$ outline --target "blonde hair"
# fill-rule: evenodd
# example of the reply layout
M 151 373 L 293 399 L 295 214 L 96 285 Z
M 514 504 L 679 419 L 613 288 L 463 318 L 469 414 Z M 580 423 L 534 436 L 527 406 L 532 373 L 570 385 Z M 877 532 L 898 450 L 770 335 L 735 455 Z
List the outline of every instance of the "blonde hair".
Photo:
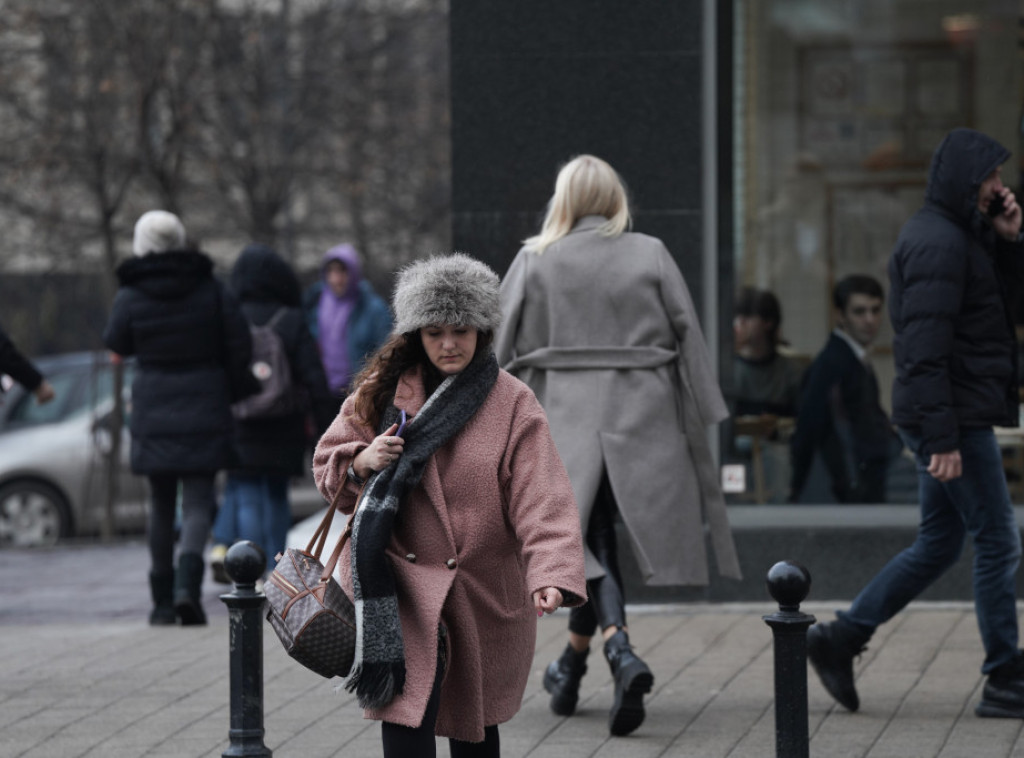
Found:
M 596 229 L 602 236 L 615 237 L 629 229 L 632 223 L 626 189 L 617 172 L 605 161 L 592 155 L 585 154 L 574 158 L 560 170 L 556 180 L 555 191 L 548 204 L 546 215 L 539 234 L 526 239 L 523 244 L 540 254 L 548 247 L 568 234 L 579 219 L 588 215 L 601 215 L 608 220 Z

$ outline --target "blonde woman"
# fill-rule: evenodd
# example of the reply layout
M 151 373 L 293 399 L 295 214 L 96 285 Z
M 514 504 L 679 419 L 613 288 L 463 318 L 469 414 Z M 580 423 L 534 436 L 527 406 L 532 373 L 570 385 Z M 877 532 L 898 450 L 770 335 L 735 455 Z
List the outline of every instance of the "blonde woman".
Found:
M 631 218 L 626 190 L 614 168 L 597 157 L 582 154 L 561 168 L 540 234 L 525 241 L 501 286 L 502 329 L 495 345 L 500 364 L 532 388 L 548 414 L 552 436 L 569 473 L 585 537 L 589 604 L 571 611 L 567 650 L 545 671 L 544 686 L 551 694 L 551 709 L 562 716 L 574 713 L 592 636 L 600 629 L 616 689 L 608 726 L 613 736 L 631 733 L 644 721 L 643 697 L 653 687 L 653 673 L 631 648 L 625 614 L 625 597 L 616 554 L 615 518 L 620 513 L 645 581 L 651 585 L 705 585 L 709 582 L 704 529 L 708 528 L 720 573 L 738 578 L 740 572 L 713 461 L 706 440 L 706 427 L 724 419 L 728 413 L 714 376 L 691 297 L 678 268 L 661 240 L 629 231 Z

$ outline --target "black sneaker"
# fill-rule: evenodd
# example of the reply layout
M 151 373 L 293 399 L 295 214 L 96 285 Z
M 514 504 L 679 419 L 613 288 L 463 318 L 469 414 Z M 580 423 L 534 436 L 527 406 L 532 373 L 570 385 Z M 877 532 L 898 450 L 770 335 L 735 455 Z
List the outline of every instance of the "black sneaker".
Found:
M 807 648 L 808 658 L 826 690 L 838 702 L 849 711 L 854 712 L 859 709 L 859 698 L 854 684 L 853 661 L 867 648 L 860 645 L 852 644 L 842 633 L 837 621 L 813 624 L 807 631 Z
M 1024 718 L 1024 652 L 1019 651 L 1017 657 L 993 670 L 988 676 L 983 690 L 982 699 L 976 709 L 976 715 L 980 717 L 999 718 Z

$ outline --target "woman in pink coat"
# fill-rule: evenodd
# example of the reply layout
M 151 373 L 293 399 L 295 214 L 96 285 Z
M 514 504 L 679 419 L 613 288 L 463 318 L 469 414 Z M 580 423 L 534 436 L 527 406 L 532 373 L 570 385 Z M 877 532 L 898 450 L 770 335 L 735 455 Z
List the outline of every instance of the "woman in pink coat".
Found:
M 382 720 L 384 756 L 434 756 L 434 734 L 450 737 L 451 756 L 499 756 L 498 726 L 518 712 L 532 661 L 538 617 L 563 605 L 576 606 L 586 601 L 582 540 L 571 484 L 553 443 L 544 412 L 529 388 L 499 368 L 490 346 L 499 322 L 499 280 L 487 266 L 459 253 L 417 262 L 401 271 L 394 296 L 396 330 L 355 381 L 355 390 L 319 443 L 314 458 L 314 476 L 321 493 L 330 500 L 340 491 L 339 509 L 352 515 L 353 533 L 340 562 L 342 583 L 355 602 L 357 617 L 356 661 L 345 685 L 356 694 L 368 717 Z

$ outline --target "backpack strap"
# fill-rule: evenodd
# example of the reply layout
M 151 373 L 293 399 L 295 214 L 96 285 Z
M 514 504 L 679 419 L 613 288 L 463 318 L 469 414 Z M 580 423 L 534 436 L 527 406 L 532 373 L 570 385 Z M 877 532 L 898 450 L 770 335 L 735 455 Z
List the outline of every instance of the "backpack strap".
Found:
M 266 322 L 265 326 L 268 326 L 272 328 L 275 328 L 280 319 L 284 317 L 287 313 L 288 309 L 287 307 L 282 307 L 276 311 L 270 319 Z

